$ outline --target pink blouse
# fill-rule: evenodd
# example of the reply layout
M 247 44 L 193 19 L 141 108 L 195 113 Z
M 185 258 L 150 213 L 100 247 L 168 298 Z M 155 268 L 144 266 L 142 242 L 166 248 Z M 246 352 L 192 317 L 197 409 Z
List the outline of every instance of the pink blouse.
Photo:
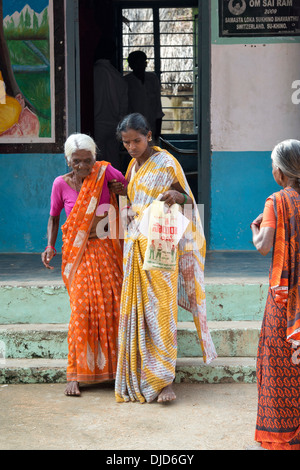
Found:
M 50 213 L 51 216 L 59 216 L 63 208 L 65 209 L 66 215 L 68 217 L 75 204 L 77 198 L 79 193 L 75 190 L 71 188 L 62 176 L 58 176 L 53 183 L 51 196 Z M 99 207 L 104 204 L 109 204 L 110 200 L 110 195 L 108 185 L 107 183 L 115 178 L 118 182 L 122 182 L 126 188 L 128 183 L 122 173 L 110 165 L 108 165 L 105 173 L 105 177 L 102 192 L 99 203 Z M 97 215 L 101 215 L 106 211 L 104 210 L 99 212 L 97 211 Z

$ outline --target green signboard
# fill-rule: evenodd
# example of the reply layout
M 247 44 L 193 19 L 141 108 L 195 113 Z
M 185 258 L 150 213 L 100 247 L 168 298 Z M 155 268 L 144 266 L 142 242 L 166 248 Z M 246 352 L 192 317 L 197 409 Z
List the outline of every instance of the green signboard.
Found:
M 300 35 L 300 0 L 219 0 L 219 33 L 220 37 L 278 36 L 295 36 Z

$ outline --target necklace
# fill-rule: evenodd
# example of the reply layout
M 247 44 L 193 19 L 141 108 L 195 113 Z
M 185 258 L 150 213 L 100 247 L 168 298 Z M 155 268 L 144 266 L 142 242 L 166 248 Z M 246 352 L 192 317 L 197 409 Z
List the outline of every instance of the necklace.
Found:
M 78 183 L 77 179 L 76 181 L 76 176 L 74 172 L 73 173 L 71 179 L 76 191 L 79 192 L 80 192 L 82 184 L 82 182 Z

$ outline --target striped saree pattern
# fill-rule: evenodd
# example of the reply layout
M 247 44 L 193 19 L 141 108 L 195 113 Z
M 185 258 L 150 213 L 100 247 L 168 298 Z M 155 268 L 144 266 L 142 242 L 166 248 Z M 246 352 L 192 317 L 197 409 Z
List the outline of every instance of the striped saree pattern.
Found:
M 67 381 L 88 382 L 99 382 L 115 378 L 117 363 L 117 349 L 118 327 L 122 281 L 122 250 L 118 239 L 101 239 L 97 238 L 89 239 L 89 235 L 101 195 L 107 162 L 96 162 L 90 175 L 84 180 L 80 193 L 70 214 L 62 228 L 63 238 L 62 275 L 70 297 L 71 314 L 68 335 L 68 343 L 69 349 L 67 371 Z M 119 214 L 115 196 L 111 196 L 111 203 L 115 214 Z
M 285 189 L 273 195 L 274 207 L 277 221 L 272 263 L 270 271 L 270 285 L 259 342 L 257 363 L 258 407 L 255 440 L 261 443 L 262 447 L 271 450 L 300 450 L 300 303 L 300 251 L 300 195 L 290 187 Z
M 161 194 L 171 188 L 173 181 L 179 181 L 184 191 L 194 199 L 181 167 L 175 158 L 167 152 L 155 147 L 156 153 L 142 165 L 129 182 L 127 194 L 135 215 L 125 234 L 123 268 L 124 276 L 121 300 L 118 364 L 115 388 L 117 402 L 129 401 L 152 402 L 164 387 L 172 383 L 174 379 L 177 354 L 177 315 L 178 305 L 181 305 L 192 313 L 202 347 L 204 362 L 209 363 L 217 356 L 207 325 L 203 276 L 205 257 L 205 240 L 198 211 L 195 204 L 190 210 L 190 224 L 184 236 L 179 242 L 177 268 L 175 272 L 142 270 L 148 240 L 139 232 L 139 225 L 145 209 Z M 136 161 L 132 160 L 129 165 L 127 175 Z

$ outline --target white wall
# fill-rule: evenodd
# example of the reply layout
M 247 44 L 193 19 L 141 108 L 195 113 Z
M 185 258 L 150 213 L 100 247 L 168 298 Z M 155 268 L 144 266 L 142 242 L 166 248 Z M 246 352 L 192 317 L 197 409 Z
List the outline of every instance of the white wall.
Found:
M 300 140 L 300 104 L 293 104 L 292 95 L 296 90 L 292 88 L 293 81 L 300 80 L 300 43 L 275 44 L 212 44 L 211 97 L 211 135 L 213 151 L 267 151 L 272 149 L 276 143 L 288 138 L 294 138 Z

